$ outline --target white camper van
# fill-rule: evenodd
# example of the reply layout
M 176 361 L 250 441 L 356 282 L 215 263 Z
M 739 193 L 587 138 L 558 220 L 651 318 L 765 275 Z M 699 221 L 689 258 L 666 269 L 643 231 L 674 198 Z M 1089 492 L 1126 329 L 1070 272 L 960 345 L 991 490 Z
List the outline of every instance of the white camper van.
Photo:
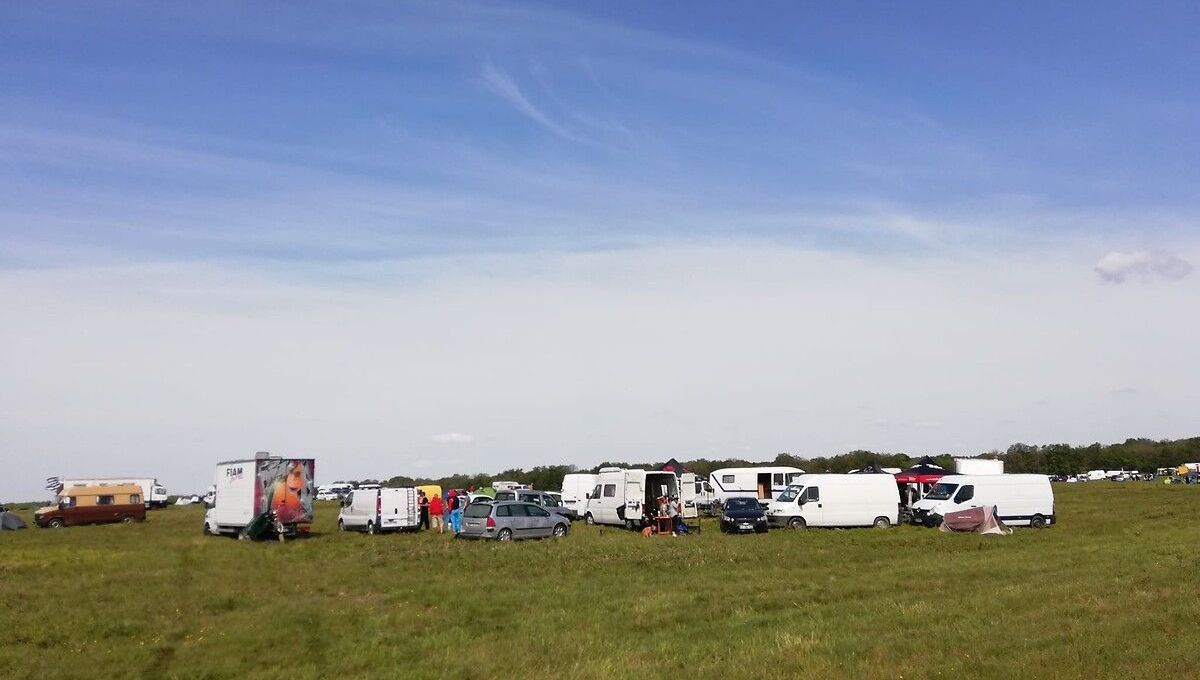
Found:
M 585 514 L 588 500 L 587 495 L 597 483 L 599 475 L 588 473 L 571 473 L 564 476 L 561 488 L 562 505 L 566 509 L 572 520 L 578 520 Z
M 886 528 L 898 523 L 900 502 L 898 487 L 893 476 L 886 474 L 804 474 L 768 505 L 768 524 L 795 528 L 816 527 L 848 527 L 871 526 Z
M 146 508 L 164 508 L 168 503 L 168 494 L 166 488 L 153 478 L 112 477 L 114 478 L 75 478 L 65 479 L 61 481 L 64 491 L 76 486 L 109 486 L 136 485 L 142 488 L 142 498 Z
M 390 531 L 417 530 L 421 524 L 416 489 L 411 487 L 404 488 L 356 489 L 343 502 L 343 506 L 339 514 L 338 526 L 341 531 L 357 530 L 372 534 Z
M 764 505 L 794 483 L 799 476 L 803 475 L 804 471 L 793 467 L 765 466 L 763 467 L 728 468 L 715 470 L 710 474 L 709 481 L 715 502 L 723 503 L 726 499 L 741 497 L 756 498 Z
M 1004 474 L 1000 475 L 950 475 L 942 477 L 932 491 L 913 505 L 913 522 L 935 527 L 947 512 L 979 507 L 994 507 L 998 518 L 1006 524 L 1040 528 L 1056 523 L 1053 494 L 1048 476 L 1033 474 Z
M 643 514 L 648 511 L 653 514 L 657 499 L 662 496 L 677 497 L 679 493 L 678 477 L 673 472 L 615 468 L 602 468 L 599 473 L 597 482 L 590 494 L 584 518 L 588 524 L 604 524 L 640 528 L 643 524 Z

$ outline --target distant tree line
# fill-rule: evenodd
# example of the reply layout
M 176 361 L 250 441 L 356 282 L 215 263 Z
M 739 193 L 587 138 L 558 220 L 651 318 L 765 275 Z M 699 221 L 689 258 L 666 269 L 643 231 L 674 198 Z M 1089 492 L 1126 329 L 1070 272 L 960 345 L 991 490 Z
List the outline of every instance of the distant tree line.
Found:
M 1097 469 L 1112 470 L 1120 469 L 1152 472 L 1159 468 L 1173 468 L 1184 463 L 1200 461 L 1200 437 L 1175 440 L 1128 439 L 1121 443 L 1104 445 L 1097 443 L 1086 446 L 1074 446 L 1067 444 L 1032 445 L 1021 443 L 1014 444 L 1005 451 L 992 451 L 975 457 L 1004 460 L 1006 472 L 1070 475 Z M 606 461 L 590 469 L 569 465 L 537 466 L 529 469 L 513 468 L 494 473 L 458 474 L 435 478 L 398 475 L 386 480 L 360 480 L 352 483 L 376 483 L 391 487 L 411 486 L 418 484 L 438 484 L 445 488 L 481 488 L 489 486 L 493 480 L 513 481 L 541 489 L 558 489 L 565 474 L 577 472 L 595 472 L 604 467 L 657 469 L 667 461 L 648 462 Z M 679 463 L 687 470 L 706 478 L 715 469 L 761 465 L 793 466 L 810 472 L 842 473 L 872 465 L 880 468 L 906 468 L 918 462 L 923 456 L 914 457 L 904 453 L 883 453 L 864 450 L 855 451 L 826 457 L 804 458 L 782 453 L 767 461 L 752 461 L 740 458 L 683 460 Z M 935 464 L 953 470 L 953 456 L 949 454 L 931 456 Z

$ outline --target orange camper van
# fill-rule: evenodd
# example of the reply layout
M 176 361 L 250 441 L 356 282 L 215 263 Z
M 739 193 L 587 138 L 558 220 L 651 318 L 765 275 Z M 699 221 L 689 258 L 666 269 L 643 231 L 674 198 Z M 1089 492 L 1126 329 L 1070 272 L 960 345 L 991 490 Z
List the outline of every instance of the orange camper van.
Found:
M 66 489 L 58 498 L 58 504 L 36 510 L 35 517 L 36 526 L 55 528 L 71 525 L 142 521 L 146 518 L 142 487 L 132 484 L 98 485 L 77 486 Z

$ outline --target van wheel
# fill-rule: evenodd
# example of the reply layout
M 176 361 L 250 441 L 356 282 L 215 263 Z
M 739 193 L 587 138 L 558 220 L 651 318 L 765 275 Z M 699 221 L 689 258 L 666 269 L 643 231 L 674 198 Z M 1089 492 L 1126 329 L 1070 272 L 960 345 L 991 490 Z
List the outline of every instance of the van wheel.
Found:
M 134 522 L 134 518 L 129 516 L 128 516 L 121 518 L 121 523 L 128 525 L 128 524 L 132 524 Z
M 212 536 L 213 534 L 212 530 L 206 521 L 203 526 L 203 536 Z
M 591 513 L 587 513 L 584 518 L 585 524 L 591 526 L 595 525 L 595 521 Z
M 512 540 L 512 531 L 507 528 L 503 528 L 497 535 L 497 540 L 506 542 Z
M 62 528 L 64 525 L 63 520 L 56 518 L 49 520 L 48 525 L 49 528 Z
M 1040 514 L 1036 514 L 1031 518 L 1030 523 L 1030 527 L 1040 529 L 1047 527 L 1047 521 L 1045 517 Z
M 802 529 L 806 528 L 806 523 L 804 519 L 800 517 L 793 517 L 788 521 L 788 526 L 793 529 Z
M 338 523 L 338 527 L 339 531 L 344 532 L 346 531 L 346 527 L 343 520 L 339 519 Z
M 376 535 L 376 528 L 373 522 L 368 522 L 366 529 L 366 532 L 370 535 Z
M 553 529 L 552 534 L 555 537 L 562 537 L 566 535 L 567 529 L 565 525 L 561 524 L 556 524 Z
M 873 527 L 883 529 L 890 528 L 891 524 L 890 520 L 886 517 L 881 516 L 876 518 L 873 523 Z

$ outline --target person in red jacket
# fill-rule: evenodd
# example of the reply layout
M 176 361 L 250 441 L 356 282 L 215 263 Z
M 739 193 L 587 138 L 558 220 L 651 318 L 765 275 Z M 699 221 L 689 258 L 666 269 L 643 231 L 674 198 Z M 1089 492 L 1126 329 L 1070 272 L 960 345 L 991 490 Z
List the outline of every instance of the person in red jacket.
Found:
M 443 508 L 442 498 L 439 494 L 435 494 L 429 502 L 428 509 L 428 516 L 432 523 L 433 527 L 437 528 L 439 534 L 444 533 Z

